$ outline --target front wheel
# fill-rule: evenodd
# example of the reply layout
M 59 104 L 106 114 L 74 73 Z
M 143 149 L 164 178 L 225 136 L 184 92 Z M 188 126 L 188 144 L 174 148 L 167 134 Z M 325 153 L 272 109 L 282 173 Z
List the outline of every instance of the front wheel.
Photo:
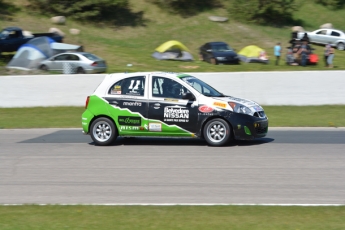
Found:
M 41 65 L 39 68 L 40 70 L 47 71 L 49 70 L 47 66 L 45 65 Z
M 205 126 L 203 131 L 204 137 L 208 144 L 214 146 L 220 146 L 224 145 L 229 142 L 231 135 L 231 129 L 228 123 L 222 119 L 218 118 L 217 118 L 207 122 Z
M 101 117 L 92 122 L 91 126 L 91 130 L 90 134 L 92 139 L 95 143 L 97 145 L 105 146 L 110 144 L 114 142 L 117 137 L 117 131 L 115 127 L 114 122 L 107 118 L 103 117 Z
M 345 47 L 344 43 L 341 42 L 337 44 L 337 49 L 342 51 L 343 49 L 344 51 Z

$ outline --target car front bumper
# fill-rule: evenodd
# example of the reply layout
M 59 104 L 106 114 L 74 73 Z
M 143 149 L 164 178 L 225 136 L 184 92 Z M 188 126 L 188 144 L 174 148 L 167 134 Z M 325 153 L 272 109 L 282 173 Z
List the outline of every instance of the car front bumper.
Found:
M 268 118 L 261 118 L 244 114 L 241 114 L 233 113 L 228 120 L 231 124 L 233 128 L 234 136 L 235 140 L 251 140 L 257 138 L 261 138 L 266 136 L 268 131 Z

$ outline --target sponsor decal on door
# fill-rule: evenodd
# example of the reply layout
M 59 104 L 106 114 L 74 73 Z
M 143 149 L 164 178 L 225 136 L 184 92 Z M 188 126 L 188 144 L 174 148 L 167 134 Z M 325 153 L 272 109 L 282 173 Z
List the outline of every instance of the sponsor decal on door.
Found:
M 164 108 L 164 121 L 173 122 L 189 122 L 189 111 L 187 108 L 178 106 L 168 106 Z
M 160 123 L 149 123 L 149 131 L 161 132 L 162 130 L 162 124 Z
M 141 126 L 141 117 L 127 116 L 119 116 L 118 118 L 118 122 L 120 125 L 129 126 Z

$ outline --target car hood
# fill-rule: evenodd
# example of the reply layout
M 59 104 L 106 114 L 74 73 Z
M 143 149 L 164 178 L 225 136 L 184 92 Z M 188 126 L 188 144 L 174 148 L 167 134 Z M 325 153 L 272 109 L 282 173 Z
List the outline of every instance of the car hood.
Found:
M 224 101 L 228 103 L 229 102 L 234 102 L 234 103 L 243 105 L 249 108 L 253 113 L 261 111 L 264 111 L 262 107 L 257 103 L 251 100 L 240 98 L 229 96 L 225 96 L 227 97 L 218 97 L 213 99 L 216 99 L 218 101 Z
M 233 57 L 237 56 L 237 53 L 233 51 L 227 51 L 223 52 L 213 52 L 213 55 L 216 57 Z

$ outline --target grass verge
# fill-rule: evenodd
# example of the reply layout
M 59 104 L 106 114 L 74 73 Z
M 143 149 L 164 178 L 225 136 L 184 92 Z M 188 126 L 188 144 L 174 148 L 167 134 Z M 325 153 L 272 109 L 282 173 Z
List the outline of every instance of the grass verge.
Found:
M 36 107 L 32 108 L 0 108 L 0 128 L 10 129 L 11 128 L 69 128 L 73 127 L 77 128 L 81 128 L 81 115 L 84 111 L 84 107 Z M 343 114 L 345 110 L 345 105 L 326 105 L 322 106 L 264 106 L 265 111 L 269 119 L 270 127 L 345 127 L 345 118 Z
M 286 52 L 286 47 L 290 46 L 289 42 L 291 37 L 291 25 L 280 27 L 264 26 L 260 25 L 239 23 L 228 14 L 226 7 L 229 1 L 220 0 L 224 7 L 207 10 L 196 15 L 185 18 L 175 14 L 170 14 L 146 0 L 130 0 L 132 12 L 143 12 L 145 25 L 139 26 L 129 26 L 115 27 L 111 25 L 98 25 L 67 19 L 66 25 L 54 25 L 49 18 L 30 11 L 25 5 L 26 0 L 12 0 L 15 5 L 21 8 L 10 21 L 0 20 L 0 28 L 11 26 L 17 26 L 33 32 L 46 32 L 52 27 L 56 27 L 66 33 L 64 43 L 83 45 L 86 51 L 93 53 L 105 59 L 108 65 L 108 72 L 117 72 L 158 71 L 191 72 L 272 71 L 330 70 L 324 67 L 323 58 L 324 46 L 314 45 L 315 53 L 319 55 L 319 65 L 303 68 L 299 66 L 289 66 L 284 63 Z M 271 60 L 269 64 L 245 63 L 238 65 L 213 65 L 198 60 L 198 48 L 205 43 L 211 41 L 225 41 L 238 52 L 247 45 L 257 45 L 266 50 Z M 299 10 L 294 13 L 294 19 L 301 22 L 303 27 L 311 32 L 324 23 L 332 23 L 335 28 L 343 29 L 345 9 L 339 9 L 334 11 L 312 1 L 298 0 L 300 4 Z M 158 61 L 150 56 L 158 46 L 169 40 L 178 40 L 188 47 L 195 60 L 191 62 L 169 61 Z M 4 54 L 0 58 L 0 75 L 22 74 L 17 71 L 7 70 L 3 67 L 11 60 L 13 54 Z M 336 50 L 334 61 L 335 70 L 345 70 L 345 52 Z M 275 66 L 273 48 L 277 42 L 282 42 L 283 56 L 279 66 Z M 222 23 L 212 22 L 207 18 L 214 15 L 229 17 L 229 21 Z M 72 35 L 68 31 L 73 28 L 81 29 L 80 35 Z
M 327 206 L 323 207 L 302 207 L 292 206 L 288 207 L 270 206 L 154 206 L 66 206 L 52 205 L 46 206 L 26 205 L 24 206 L 0 206 L 0 229 L 5 230 L 35 230 L 40 229 L 55 230 L 67 229 L 100 230 L 119 229 L 117 230 L 154 229 L 164 230 L 175 229 L 201 230 L 218 229 L 234 229 L 238 230 L 242 229 L 271 230 L 294 230 L 299 229 L 308 230 L 343 229 L 345 222 L 345 206 L 331 207 Z

